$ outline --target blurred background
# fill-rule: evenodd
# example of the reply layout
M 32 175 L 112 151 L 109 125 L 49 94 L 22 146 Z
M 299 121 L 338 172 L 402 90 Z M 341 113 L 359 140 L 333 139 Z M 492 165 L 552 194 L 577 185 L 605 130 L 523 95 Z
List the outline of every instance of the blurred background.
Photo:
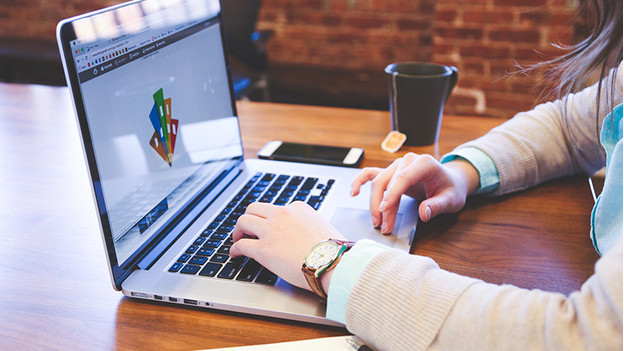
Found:
M 387 87 L 383 69 L 392 62 L 407 61 L 428 61 L 456 66 L 459 71 L 459 82 L 445 108 L 445 114 L 465 114 L 509 118 L 518 112 L 532 107 L 539 92 L 535 87 L 540 78 L 539 72 L 530 76 L 508 74 L 516 69 L 516 64 L 527 65 L 555 55 L 559 52 L 550 43 L 567 44 L 578 42 L 586 35 L 588 23 L 585 16 L 575 16 L 580 0 L 262 0 L 221 0 L 223 4 L 237 97 L 253 100 L 372 109 L 388 109 Z M 62 19 L 122 2 L 110 0 L 3 0 L 0 4 L 0 81 L 60 85 L 65 83 L 55 39 L 56 24 Z

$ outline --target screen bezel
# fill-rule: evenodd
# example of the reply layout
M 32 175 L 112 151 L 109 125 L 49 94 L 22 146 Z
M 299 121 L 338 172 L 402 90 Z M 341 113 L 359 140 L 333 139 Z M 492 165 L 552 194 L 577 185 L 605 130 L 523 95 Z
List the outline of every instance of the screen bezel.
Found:
M 103 9 L 67 19 L 60 22 L 57 27 L 57 39 L 67 83 L 71 93 L 84 155 L 91 182 L 91 187 L 100 224 L 100 229 L 103 239 L 114 289 L 121 290 L 121 283 L 137 268 L 137 264 L 161 241 L 166 237 L 168 226 L 155 235 L 145 244 L 140 252 L 136 252 L 124 262 L 118 262 L 105 203 L 103 198 L 99 172 L 92 140 L 88 126 L 88 122 L 78 75 L 72 52 L 71 41 L 78 39 L 74 31 L 73 23 L 79 20 L 96 16 L 128 6 L 137 6 L 141 3 L 152 0 L 137 0 L 109 7 Z M 215 16 L 206 19 L 216 19 L 220 28 L 222 46 L 229 88 L 231 105 L 234 117 L 238 119 L 234 95 L 230 65 L 225 38 L 225 30 L 220 9 Z M 208 187 L 214 186 L 214 182 L 223 177 L 223 173 L 217 172 L 216 180 L 209 182 Z M 242 162 L 242 156 L 232 159 L 238 163 Z M 227 167 L 231 170 L 234 167 Z M 191 205 L 196 201 L 191 201 Z

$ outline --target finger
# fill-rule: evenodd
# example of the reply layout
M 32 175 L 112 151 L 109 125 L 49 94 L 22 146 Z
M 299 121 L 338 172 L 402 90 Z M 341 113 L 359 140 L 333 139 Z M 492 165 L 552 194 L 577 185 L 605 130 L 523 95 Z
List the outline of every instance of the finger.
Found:
M 397 169 L 385 192 L 383 202 L 380 206 L 380 211 L 386 211 L 387 208 L 398 207 L 402 195 L 406 193 L 412 188 L 418 184 L 422 183 L 431 173 L 437 171 L 437 161 L 428 155 L 415 156 L 405 163 L 401 169 Z
M 239 217 L 235 226 L 232 232 L 232 238 L 234 242 L 235 242 L 248 235 L 255 237 L 260 237 L 264 233 L 264 229 L 266 225 L 266 219 L 255 215 L 246 213 Z
M 395 187 L 398 178 L 399 178 L 405 173 L 405 169 L 409 167 L 417 155 L 408 152 L 400 161 L 396 163 L 396 168 L 387 186 L 380 204 L 379 205 L 379 210 L 382 214 L 381 230 L 382 234 L 388 234 L 393 231 L 400 200 L 400 195 L 397 201 L 388 203 L 387 199 L 388 191 Z
M 355 196 L 359 194 L 361 186 L 366 183 L 374 179 L 382 170 L 381 168 L 373 167 L 367 167 L 362 170 L 355 178 L 352 183 L 351 192 L 351 196 Z
M 255 201 L 248 205 L 245 214 L 251 214 L 263 218 L 268 218 L 273 215 L 278 211 L 280 207 L 272 204 Z
M 453 192 L 449 191 L 445 191 L 421 202 L 419 209 L 419 217 L 425 222 L 427 222 L 438 215 L 444 213 L 453 213 L 459 211 L 464 205 L 466 201 L 457 201 Z
M 382 224 L 381 231 L 385 234 L 392 232 L 395 222 L 400 203 L 401 196 L 406 193 L 411 189 L 421 183 L 428 173 L 436 169 L 435 160 L 431 157 L 424 155 L 407 154 L 404 158 L 404 162 L 398 165 L 397 169 L 389 183 L 382 202 L 379 209 L 382 214 Z
M 231 246 L 230 250 L 230 254 L 232 257 L 245 256 L 255 259 L 258 254 L 257 249 L 259 242 L 253 239 L 244 239 L 236 242 Z
M 395 171 L 397 164 L 401 162 L 401 159 L 396 159 L 390 166 L 379 173 L 372 182 L 371 187 L 371 193 L 369 201 L 369 209 L 372 221 L 374 227 L 377 228 L 382 224 L 382 214 L 379 210 L 379 206 L 384 196 L 387 187 Z

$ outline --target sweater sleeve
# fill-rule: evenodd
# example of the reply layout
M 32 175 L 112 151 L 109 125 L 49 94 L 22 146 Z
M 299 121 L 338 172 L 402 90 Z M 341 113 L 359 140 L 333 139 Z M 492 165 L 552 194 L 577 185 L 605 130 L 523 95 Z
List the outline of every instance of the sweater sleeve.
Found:
M 492 194 L 497 195 L 524 189 L 554 178 L 579 173 L 592 174 L 605 165 L 599 141 L 599 129 L 604 118 L 615 106 L 622 102 L 622 62 L 616 71 L 612 71 L 603 80 L 600 86 L 602 93 L 598 104 L 596 98 L 599 88 L 598 83 L 564 99 L 538 105 L 532 110 L 518 114 L 500 126 L 493 129 L 481 138 L 459 146 L 458 149 L 466 147 L 475 147 L 486 153 L 494 162 L 499 173 L 500 185 Z
M 539 290 L 528 290 L 508 285 L 498 286 L 458 275 L 442 270 L 430 259 L 394 250 L 384 251 L 371 259 L 349 297 L 346 310 L 346 324 L 348 329 L 379 350 L 576 350 L 581 349 L 604 350 L 622 349 L 622 238 L 618 243 L 596 263 L 595 272 L 583 285 L 581 289 L 568 296 Z

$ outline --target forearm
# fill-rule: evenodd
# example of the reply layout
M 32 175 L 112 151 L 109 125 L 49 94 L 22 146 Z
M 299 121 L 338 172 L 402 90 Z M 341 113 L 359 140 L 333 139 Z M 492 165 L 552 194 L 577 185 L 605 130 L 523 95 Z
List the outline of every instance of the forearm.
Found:
M 564 99 L 539 105 L 532 110 L 521 113 L 478 139 L 462 145 L 458 148 L 473 147 L 485 152 L 494 162 L 500 176 L 500 184 L 494 194 L 501 194 L 524 189 L 550 179 L 581 172 L 591 174 L 604 165 L 604 160 L 598 139 L 598 129 L 606 114 L 622 101 L 622 65 L 620 64 L 616 78 L 616 91 L 608 94 L 603 92 L 600 101 L 596 100 L 598 89 L 597 84 Z M 614 75 L 608 74 L 603 83 L 603 87 L 610 87 Z M 597 103 L 601 109 L 597 115 Z
M 454 170 L 461 175 L 461 179 L 463 179 L 463 183 L 461 185 L 466 194 L 470 195 L 476 192 L 476 191 L 480 186 L 480 181 L 479 174 L 476 168 L 469 162 L 463 159 L 458 158 L 444 164 L 445 166 L 450 168 Z
M 490 350 L 513 349 L 575 349 L 582 348 L 605 349 L 621 349 L 622 335 L 621 323 L 622 317 L 622 241 L 598 262 L 594 276 L 584 284 L 582 290 L 569 296 L 537 290 L 528 290 L 510 286 L 498 286 L 458 275 L 442 270 L 430 259 L 391 250 L 378 255 L 369 262 L 349 298 L 345 314 L 347 328 L 377 348 L 386 350 L 459 349 Z

